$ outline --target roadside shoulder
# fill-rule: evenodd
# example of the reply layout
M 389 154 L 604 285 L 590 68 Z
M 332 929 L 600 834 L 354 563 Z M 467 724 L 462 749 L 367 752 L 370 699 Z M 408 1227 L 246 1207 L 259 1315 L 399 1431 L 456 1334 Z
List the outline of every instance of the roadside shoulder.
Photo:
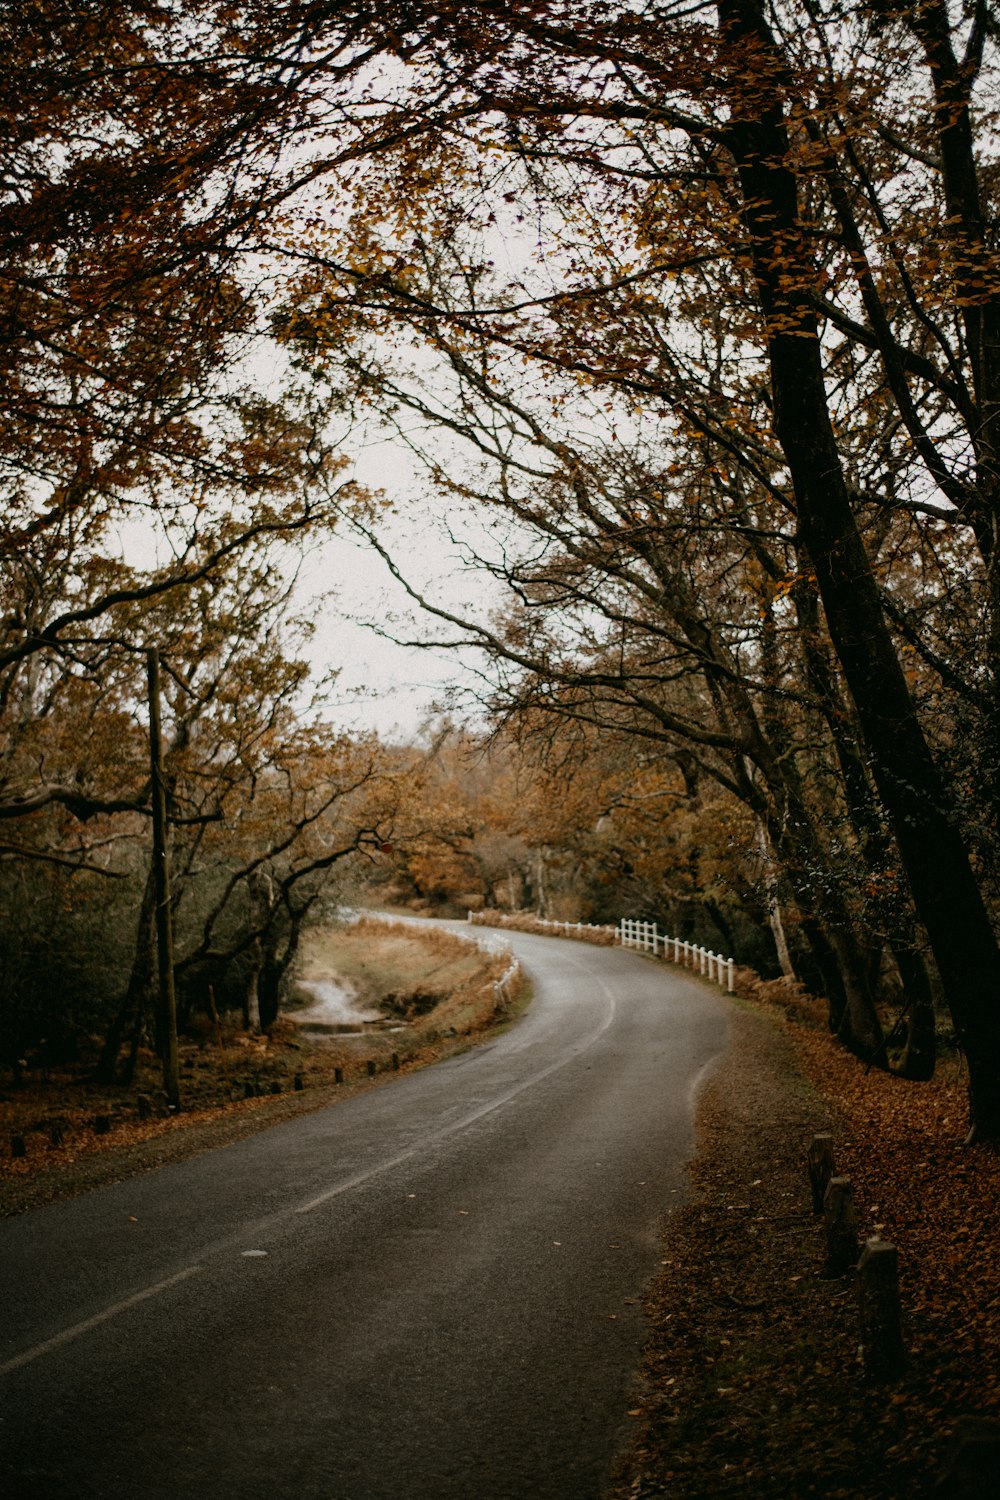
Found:
M 824 1105 L 798 1069 L 788 1036 L 773 1019 L 736 1002 L 732 1012 L 729 1047 L 707 1081 L 698 1105 L 698 1153 L 691 1166 L 694 1197 L 672 1215 L 665 1230 L 663 1270 L 649 1292 L 650 1339 L 644 1369 L 647 1391 L 633 1446 L 612 1489 L 616 1500 L 639 1496 L 698 1497 L 809 1494 L 820 1453 L 828 1479 L 832 1464 L 850 1468 L 851 1453 L 838 1449 L 837 1420 L 828 1403 L 834 1370 L 844 1379 L 853 1356 L 843 1308 L 847 1295 L 840 1283 L 820 1283 L 814 1275 L 820 1251 L 804 1170 L 805 1142 L 829 1123 Z
M 774 1008 L 736 1001 L 728 1050 L 706 1083 L 698 1108 L 698 1153 L 691 1166 L 693 1197 L 666 1221 L 661 1273 L 648 1291 L 650 1333 L 631 1447 L 622 1457 L 610 1494 L 616 1500 L 669 1496 L 671 1500 L 774 1500 L 821 1494 L 829 1500 L 898 1500 L 898 1496 L 977 1495 L 984 1489 L 938 1488 L 963 1424 L 997 1418 L 1000 1402 L 995 1332 L 1000 1161 L 992 1152 L 962 1153 L 955 1127 L 961 1113 L 958 1082 L 946 1070 L 928 1086 L 869 1072 L 829 1037 Z M 825 1235 L 811 1202 L 805 1155 L 813 1133 L 832 1129 L 839 1168 L 854 1178 L 861 1238 L 879 1231 L 899 1245 L 908 1367 L 894 1385 L 866 1383 L 859 1357 L 860 1324 L 854 1271 L 830 1280 L 824 1276 Z

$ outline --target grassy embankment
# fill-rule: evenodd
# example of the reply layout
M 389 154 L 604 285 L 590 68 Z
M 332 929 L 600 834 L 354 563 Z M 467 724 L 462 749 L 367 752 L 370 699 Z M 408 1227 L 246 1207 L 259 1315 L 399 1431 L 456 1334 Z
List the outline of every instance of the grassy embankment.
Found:
M 98 1085 L 92 1080 L 97 1038 L 69 1066 L 30 1065 L 19 1088 L 0 1078 L 0 1214 L 19 1212 L 234 1140 L 309 1109 L 324 1106 L 466 1048 L 508 1022 L 527 1001 L 520 979 L 506 987 L 499 1009 L 495 987 L 511 964 L 509 952 L 489 952 L 447 932 L 364 919 L 346 928 L 320 927 L 308 935 L 298 972 L 302 979 L 341 978 L 354 990 L 359 1001 L 381 1012 L 381 1020 L 352 1034 L 314 1034 L 296 1024 L 296 1002 L 309 999 L 303 990 L 267 1036 L 244 1033 L 235 1016 L 224 1017 L 218 1029 L 204 1016 L 180 1042 L 182 1113 L 174 1117 L 140 1118 L 140 1096 L 153 1099 L 161 1083 L 155 1055 L 142 1051 L 133 1083 L 126 1087 Z

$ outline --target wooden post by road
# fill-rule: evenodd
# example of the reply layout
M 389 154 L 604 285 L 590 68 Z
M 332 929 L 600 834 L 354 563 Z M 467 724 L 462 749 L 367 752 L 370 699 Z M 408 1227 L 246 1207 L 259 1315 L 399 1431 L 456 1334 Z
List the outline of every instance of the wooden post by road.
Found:
M 173 946 L 167 836 L 166 795 L 164 782 L 160 696 L 160 666 L 158 649 L 152 648 L 147 651 L 153 841 L 153 862 L 156 897 L 156 923 L 159 990 L 159 1020 L 163 1051 L 163 1086 L 169 1103 L 175 1110 L 180 1108 L 179 1073 L 173 961 Z
M 871 1381 L 892 1382 L 902 1375 L 907 1360 L 902 1329 L 898 1275 L 898 1254 L 894 1246 L 875 1237 L 867 1240 L 858 1263 L 858 1290 L 861 1325 L 861 1349 L 866 1375 Z
M 826 1260 L 823 1274 L 828 1277 L 840 1277 L 857 1264 L 859 1253 L 856 1218 L 850 1179 L 843 1176 L 832 1176 L 827 1184 L 823 1207 L 827 1244 Z
M 820 1214 L 823 1210 L 826 1188 L 835 1171 L 832 1134 L 827 1133 L 815 1134 L 808 1149 L 808 1167 L 812 1198 L 813 1211 Z

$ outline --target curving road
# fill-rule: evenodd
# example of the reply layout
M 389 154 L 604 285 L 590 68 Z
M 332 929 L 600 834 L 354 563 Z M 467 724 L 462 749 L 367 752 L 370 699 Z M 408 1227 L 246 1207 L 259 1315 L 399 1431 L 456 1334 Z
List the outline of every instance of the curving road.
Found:
M 629 1395 L 643 1340 L 640 1296 L 658 1261 L 656 1230 L 666 1208 L 684 1194 L 694 1093 L 725 1038 L 726 1003 L 710 988 L 630 952 L 511 933 L 535 987 L 535 1003 L 508 1034 L 467 1054 L 231 1146 L 0 1224 L 0 1493 L 12 1497 L 123 1500 L 257 1500 L 597 1500 L 626 1427 Z

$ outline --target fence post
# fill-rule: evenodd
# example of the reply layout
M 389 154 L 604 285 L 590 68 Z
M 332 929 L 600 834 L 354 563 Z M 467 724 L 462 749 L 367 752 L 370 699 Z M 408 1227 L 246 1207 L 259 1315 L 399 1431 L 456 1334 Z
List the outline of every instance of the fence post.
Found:
M 673 947 L 673 962 L 695 969 L 722 987 L 723 983 L 731 994 L 735 987 L 735 961 L 690 941 L 660 933 L 658 923 L 622 917 L 613 929 L 615 941 L 624 946 L 652 952 L 655 958 L 660 956 L 660 950 L 665 961 L 670 960 L 670 948 Z M 578 936 L 585 925 L 589 931 L 593 924 L 578 924 L 550 924 L 568 934 L 572 928 Z M 473 914 L 469 912 L 469 921 L 473 920 Z
M 835 1171 L 832 1134 L 824 1132 L 814 1135 L 808 1149 L 807 1159 L 813 1209 L 817 1214 L 823 1211 L 826 1188 Z
M 861 1324 L 861 1349 L 866 1374 L 870 1380 L 881 1382 L 895 1381 L 902 1374 L 906 1361 L 902 1328 L 898 1281 L 898 1254 L 894 1246 L 875 1237 L 867 1240 L 858 1262 L 858 1290 Z
M 840 1277 L 857 1263 L 859 1250 L 857 1238 L 856 1219 L 851 1182 L 849 1178 L 835 1176 L 830 1179 L 826 1189 L 823 1208 L 827 1242 L 827 1251 L 823 1274 L 828 1277 Z

